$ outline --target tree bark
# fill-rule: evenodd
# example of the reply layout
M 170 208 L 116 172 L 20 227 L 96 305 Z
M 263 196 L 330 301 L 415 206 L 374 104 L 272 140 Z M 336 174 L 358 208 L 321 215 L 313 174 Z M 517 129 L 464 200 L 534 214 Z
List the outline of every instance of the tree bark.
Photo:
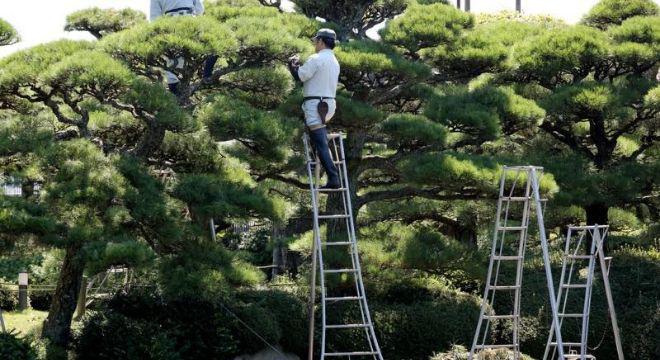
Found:
M 602 202 L 596 202 L 589 205 L 585 206 L 586 215 L 587 219 L 587 225 L 608 225 L 608 214 L 609 206 Z M 607 252 L 607 241 L 605 241 L 603 245 L 605 251 Z M 591 237 L 587 244 L 589 250 L 591 246 Z
M 67 346 L 70 339 L 70 331 L 72 319 L 77 304 L 77 300 L 81 285 L 85 263 L 82 257 L 82 247 L 79 243 L 67 246 L 64 260 L 53 299 L 48 316 L 44 324 L 42 332 L 42 337 L 50 340 L 52 344 L 64 348 Z

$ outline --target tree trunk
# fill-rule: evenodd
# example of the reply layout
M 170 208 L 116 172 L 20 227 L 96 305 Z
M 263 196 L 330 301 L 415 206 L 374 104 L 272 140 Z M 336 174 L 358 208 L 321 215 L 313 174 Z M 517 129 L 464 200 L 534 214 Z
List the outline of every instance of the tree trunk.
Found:
M 608 214 L 609 206 L 606 204 L 601 202 L 597 202 L 589 205 L 585 206 L 586 215 L 587 219 L 587 225 L 608 225 Z M 591 246 L 591 240 L 590 238 L 587 244 L 589 250 Z M 603 244 L 604 246 L 604 250 L 607 251 L 607 241 Z
M 149 124 L 143 136 L 140 140 L 135 151 L 135 156 L 142 159 L 146 158 L 153 154 L 161 145 L 163 141 L 165 134 L 165 128 L 162 124 L 154 123 L 153 124 Z
M 82 246 L 78 244 L 67 246 L 64 260 L 53 299 L 48 316 L 44 324 L 42 332 L 42 337 L 50 340 L 52 344 L 64 348 L 67 346 L 70 338 L 70 329 L 73 315 L 76 308 L 78 296 L 82 280 L 84 267 L 84 261 L 82 257 Z

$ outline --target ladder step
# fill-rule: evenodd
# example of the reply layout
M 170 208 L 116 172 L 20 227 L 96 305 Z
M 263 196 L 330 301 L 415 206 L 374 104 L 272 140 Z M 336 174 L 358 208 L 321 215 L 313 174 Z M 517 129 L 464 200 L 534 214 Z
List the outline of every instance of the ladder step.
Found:
M 565 359 L 569 360 L 576 359 L 582 359 L 582 356 L 579 354 L 564 354 Z M 584 357 L 584 359 L 591 359 L 595 360 L 596 358 L 592 355 L 585 354 Z
M 520 286 L 518 285 L 488 285 L 489 289 L 494 290 L 516 290 L 520 288 Z
M 354 273 L 358 271 L 355 269 L 331 269 L 329 270 L 324 270 L 324 273 Z
M 519 317 L 519 315 L 509 314 L 505 315 L 484 315 L 484 319 L 513 319 Z
M 568 289 L 575 288 L 586 288 L 587 286 L 587 284 L 561 284 L 562 288 Z
M 327 353 L 323 354 L 327 357 L 344 357 L 349 356 L 347 357 L 354 356 L 362 356 L 377 355 L 378 353 L 379 352 L 374 352 L 365 351 L 361 352 L 343 352 Z
M 519 231 L 526 230 L 527 228 L 527 226 L 499 226 L 498 229 L 498 231 Z
M 344 163 L 344 161 L 333 161 L 333 162 L 335 165 Z M 307 162 L 312 165 L 316 165 L 318 163 L 315 161 L 309 161 L 311 162 Z
M 563 346 L 569 346 L 573 347 L 577 346 L 581 346 L 581 343 L 577 342 L 562 342 Z M 555 342 L 551 342 L 550 345 L 555 346 L 557 346 L 557 343 Z
M 588 260 L 592 258 L 592 256 L 590 255 L 566 255 L 565 258 L 570 259 L 579 259 Z
M 500 261 L 505 260 L 503 261 L 512 260 L 521 260 L 522 258 L 522 256 L 518 256 L 516 255 L 512 256 L 508 256 L 496 255 L 492 257 L 494 258 L 492 259 Z
M 532 198 L 530 197 L 500 197 L 501 200 L 506 201 L 524 201 L 529 200 Z
M 320 188 L 314 188 L 315 191 L 320 192 L 342 192 L 347 190 L 348 189 L 343 187 L 341 188 L 335 188 L 337 189 L 332 188 L 328 188 L 324 189 Z
M 326 328 L 329 329 L 343 329 L 362 328 L 366 328 L 370 326 L 369 324 L 340 324 L 338 325 L 326 325 Z
M 573 318 L 579 318 L 583 317 L 583 314 L 579 313 L 558 313 L 559 318 L 560 317 Z
M 344 215 L 318 215 L 318 219 L 338 219 L 347 218 L 350 216 L 348 215 L 342 214 Z
M 487 349 L 506 348 L 515 348 L 515 345 L 513 344 L 488 344 L 486 345 L 476 345 L 475 348 L 478 349 Z
M 346 242 L 322 242 L 322 245 L 331 246 L 351 245 L 353 244 L 353 243 L 349 241 L 344 241 Z
M 325 300 L 326 302 L 333 301 L 355 301 L 360 300 L 365 298 L 362 296 L 347 296 L 345 297 L 326 297 Z

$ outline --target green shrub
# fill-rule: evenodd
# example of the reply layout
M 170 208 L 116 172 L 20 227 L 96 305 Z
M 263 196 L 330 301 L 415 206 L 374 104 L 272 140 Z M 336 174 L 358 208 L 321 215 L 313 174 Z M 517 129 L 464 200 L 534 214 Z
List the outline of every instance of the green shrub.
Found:
M 307 338 L 308 323 L 307 322 L 307 311 L 306 301 L 282 291 L 272 290 L 268 291 L 260 290 L 247 290 L 238 294 L 239 300 L 247 303 L 251 303 L 257 305 L 271 314 L 275 320 L 280 334 L 279 345 L 288 352 L 294 353 L 302 358 L 306 355 L 308 343 Z M 257 329 L 261 332 L 263 328 L 259 327 Z M 261 349 L 265 344 L 260 343 Z
M 51 291 L 36 290 L 31 290 L 29 294 L 29 299 L 30 305 L 33 309 L 43 311 L 48 311 L 52 302 L 53 296 L 53 292 Z
M 166 299 L 154 290 L 145 289 L 117 295 L 103 309 L 86 319 L 76 339 L 75 349 L 80 359 L 183 359 L 230 359 L 240 354 L 257 352 L 268 346 L 251 331 L 254 330 L 270 344 L 281 344 L 286 351 L 294 351 L 302 356 L 307 348 L 305 303 L 285 292 L 248 290 L 237 293 L 233 300 L 218 300 L 214 302 L 190 299 Z
M 36 353 L 27 341 L 17 337 L 14 333 L 9 332 L 7 333 L 0 333 L 0 359 L 23 360 L 37 360 Z
M 12 311 L 16 309 L 18 305 L 18 295 L 16 291 L 14 291 L 8 287 L 4 286 L 0 286 L 0 308 L 4 311 Z M 5 282 L 4 280 L 0 279 L 0 282 Z
M 618 231 L 630 231 L 639 230 L 640 226 L 640 222 L 633 212 L 627 211 L 623 209 L 617 208 L 610 208 L 608 212 L 608 220 L 611 230 Z

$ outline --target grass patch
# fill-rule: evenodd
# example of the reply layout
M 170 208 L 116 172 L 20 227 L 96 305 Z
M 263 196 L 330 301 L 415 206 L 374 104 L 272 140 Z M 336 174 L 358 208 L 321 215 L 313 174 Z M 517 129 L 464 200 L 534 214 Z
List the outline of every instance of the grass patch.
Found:
M 3 312 L 3 316 L 6 327 L 8 331 L 14 330 L 22 335 L 26 335 L 32 333 L 39 333 L 41 330 L 42 324 L 47 316 L 48 312 L 30 309 L 23 311 Z

